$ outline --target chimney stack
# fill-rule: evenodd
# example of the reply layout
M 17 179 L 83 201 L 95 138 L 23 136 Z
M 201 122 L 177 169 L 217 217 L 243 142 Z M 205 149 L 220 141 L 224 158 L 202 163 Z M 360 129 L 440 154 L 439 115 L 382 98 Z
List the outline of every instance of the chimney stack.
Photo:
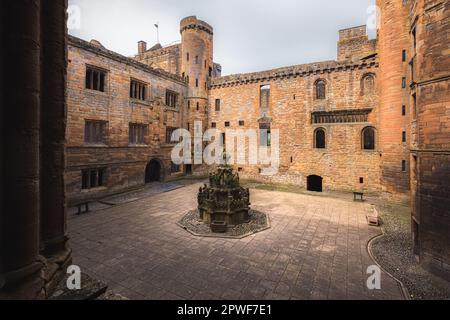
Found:
M 139 41 L 138 44 L 138 53 L 139 55 L 143 55 L 147 50 L 147 43 L 144 41 Z

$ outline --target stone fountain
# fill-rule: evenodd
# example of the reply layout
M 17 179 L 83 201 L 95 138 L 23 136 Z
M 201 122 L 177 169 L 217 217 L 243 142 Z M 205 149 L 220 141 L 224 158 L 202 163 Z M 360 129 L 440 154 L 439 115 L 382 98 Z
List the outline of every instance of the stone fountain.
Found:
M 235 173 L 231 167 L 227 165 L 221 165 L 215 173 L 210 173 L 209 178 L 209 186 L 206 185 L 199 190 L 198 197 L 198 209 L 201 221 L 210 226 L 212 232 L 217 233 L 225 233 L 228 228 L 232 228 L 250 221 L 250 194 L 249 190 L 240 186 L 239 177 L 238 173 Z

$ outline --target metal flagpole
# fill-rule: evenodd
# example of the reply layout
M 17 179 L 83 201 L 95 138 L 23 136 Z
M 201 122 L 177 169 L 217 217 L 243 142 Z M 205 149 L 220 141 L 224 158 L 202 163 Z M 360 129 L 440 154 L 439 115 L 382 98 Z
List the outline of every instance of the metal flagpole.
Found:
M 155 24 L 155 26 L 157 30 L 157 43 L 159 44 L 160 43 L 159 32 L 159 22 Z

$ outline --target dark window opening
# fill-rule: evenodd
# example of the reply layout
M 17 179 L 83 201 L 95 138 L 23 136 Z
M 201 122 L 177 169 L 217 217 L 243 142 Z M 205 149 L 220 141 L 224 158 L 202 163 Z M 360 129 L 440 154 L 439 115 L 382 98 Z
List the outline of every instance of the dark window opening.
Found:
M 172 144 L 176 142 L 172 142 L 172 135 L 178 128 L 171 127 L 167 127 L 166 130 L 166 143 L 168 144 Z M 188 125 L 188 131 L 189 129 L 189 123 Z
M 196 110 L 199 111 L 200 110 L 200 106 L 198 101 L 196 104 Z
M 414 118 L 418 117 L 417 116 L 417 97 L 415 92 L 412 96 L 413 100 L 413 106 Z
M 402 51 L 402 61 L 405 62 L 407 57 L 406 56 L 406 51 L 404 48 Z
M 402 116 L 406 116 L 406 107 L 404 104 L 402 107 Z
M 133 80 L 132 80 L 130 84 L 130 98 L 139 100 L 144 101 L 146 100 L 146 96 L 147 88 L 146 84 Z
M 85 143 L 92 144 L 104 144 L 106 139 L 105 140 L 106 132 L 106 122 L 104 121 L 90 121 L 88 119 L 85 123 Z
M 406 173 L 406 160 L 402 160 L 402 172 L 405 173 Z
M 129 127 L 129 143 L 135 145 L 145 145 L 146 143 L 146 138 L 148 131 L 148 127 L 147 125 L 139 124 L 130 124 Z
M 196 87 L 200 86 L 199 85 L 199 80 L 197 77 L 196 82 Z
M 374 128 L 365 128 L 363 131 L 363 149 L 366 150 L 375 150 L 375 132 Z
M 414 53 L 416 53 L 417 43 L 417 41 L 416 28 L 413 28 L 412 31 L 412 37 L 413 45 Z
M 407 87 L 406 78 L 407 77 L 403 77 L 402 80 L 402 88 L 406 88 Z
M 321 100 L 326 99 L 326 85 L 325 81 L 321 80 L 317 81 L 315 86 L 316 90 L 316 99 Z
M 220 112 L 221 108 L 221 101 L 220 99 L 216 99 L 215 102 L 215 110 L 216 112 Z
M 87 190 L 99 187 L 101 187 L 105 186 L 106 182 L 106 169 L 102 168 L 103 169 L 95 169 L 83 170 L 82 173 L 82 188 L 83 190 Z
M 190 59 L 190 54 L 188 53 L 187 52 L 186 57 L 187 61 L 191 60 Z
M 212 69 L 213 68 L 209 67 L 209 74 L 208 72 L 210 78 L 211 76 L 212 78 Z
M 179 96 L 178 93 L 168 90 L 166 90 L 166 105 L 170 107 L 175 108 L 177 107 L 178 97 Z
M 96 69 L 88 67 L 87 66 L 86 73 L 86 87 L 87 89 L 105 92 L 105 81 L 106 73 L 103 71 Z
M 360 180 L 360 184 L 363 184 L 364 182 L 364 178 L 361 177 L 359 180 Z
M 226 122 L 225 123 L 225 127 L 230 127 L 230 122 L 228 121 Z
M 402 134 L 402 142 L 405 143 L 406 143 L 406 131 L 403 131 Z
M 315 132 L 315 148 L 320 149 L 325 149 L 326 147 L 326 141 L 325 130 L 323 129 L 317 129 Z
M 239 120 L 239 126 L 245 126 L 245 122 L 241 120 L 240 122 Z
M 212 128 L 216 128 L 217 126 L 218 125 L 214 122 L 212 122 L 211 125 Z
M 222 132 L 221 137 L 222 146 L 225 146 L 226 144 L 226 135 L 227 134 L 223 133 Z

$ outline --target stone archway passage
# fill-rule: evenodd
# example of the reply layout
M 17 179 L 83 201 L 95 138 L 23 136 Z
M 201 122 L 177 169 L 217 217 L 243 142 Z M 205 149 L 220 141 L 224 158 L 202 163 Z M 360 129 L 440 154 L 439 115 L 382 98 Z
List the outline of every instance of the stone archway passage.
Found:
M 162 180 L 162 167 L 159 161 L 154 159 L 149 162 L 146 168 L 145 177 L 145 183 L 157 182 L 161 182 Z
M 322 192 L 323 190 L 323 178 L 319 176 L 315 175 L 310 175 L 312 176 L 308 176 L 307 181 L 307 190 L 309 191 L 318 192 Z

